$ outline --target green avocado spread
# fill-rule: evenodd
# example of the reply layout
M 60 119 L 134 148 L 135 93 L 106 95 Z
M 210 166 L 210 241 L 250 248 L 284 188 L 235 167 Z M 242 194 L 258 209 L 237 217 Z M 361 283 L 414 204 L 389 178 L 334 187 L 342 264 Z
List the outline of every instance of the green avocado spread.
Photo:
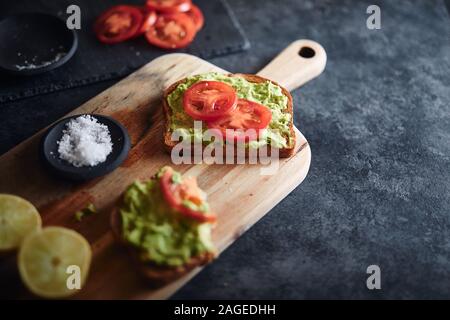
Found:
M 204 74 L 188 77 L 185 82 L 179 85 L 167 98 L 168 105 L 170 106 L 172 112 L 170 124 L 172 131 L 178 130 L 182 134 L 183 138 L 196 139 L 201 139 L 201 137 L 197 137 L 193 127 L 193 119 L 185 113 L 182 103 L 182 99 L 186 90 L 194 84 L 200 81 L 219 81 L 231 85 L 236 91 L 239 98 L 250 100 L 266 106 L 272 111 L 272 119 L 268 128 L 258 141 L 253 141 L 249 143 L 249 147 L 256 148 L 263 145 L 269 144 L 278 148 L 289 147 L 292 143 L 290 135 L 291 114 L 286 111 L 288 104 L 288 99 L 283 93 L 282 89 L 278 86 L 269 81 L 262 83 L 252 83 L 241 77 L 230 77 L 225 74 L 215 73 Z
M 158 177 L 145 182 L 136 182 L 131 185 L 124 194 L 123 205 L 120 210 L 122 221 L 122 237 L 130 244 L 140 250 L 141 261 L 153 263 L 157 265 L 174 267 L 185 265 L 191 258 L 206 252 L 214 252 L 214 247 L 211 238 L 211 223 L 200 223 L 191 219 L 181 217 L 179 213 L 170 208 L 164 199 L 160 186 L 160 181 Z M 180 177 L 178 173 L 172 179 L 174 183 Z

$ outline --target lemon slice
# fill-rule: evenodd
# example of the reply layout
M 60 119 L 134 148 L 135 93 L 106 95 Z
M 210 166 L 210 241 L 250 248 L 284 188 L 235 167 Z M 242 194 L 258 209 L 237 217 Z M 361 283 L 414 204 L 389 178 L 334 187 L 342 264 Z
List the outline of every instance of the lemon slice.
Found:
M 25 236 L 41 228 L 41 218 L 35 207 L 29 202 L 19 197 L 6 194 L 0 194 L 0 251 L 6 251 L 14 249 L 20 246 L 21 243 Z
M 88 274 L 92 255 L 90 246 L 86 239 L 76 232 L 72 230 L 60 227 L 47 227 L 26 237 L 20 248 L 18 256 L 18 264 L 21 277 L 23 281 L 30 291 L 39 296 L 46 298 L 61 298 L 76 294 L 85 282 Z

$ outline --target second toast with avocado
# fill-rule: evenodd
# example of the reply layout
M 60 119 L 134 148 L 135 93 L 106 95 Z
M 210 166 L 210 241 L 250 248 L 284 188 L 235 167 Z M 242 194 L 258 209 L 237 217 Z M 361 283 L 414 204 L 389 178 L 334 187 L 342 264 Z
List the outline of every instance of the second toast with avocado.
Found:
M 153 178 L 147 181 L 137 181 L 130 185 L 123 195 L 121 201 L 114 211 L 111 217 L 112 229 L 116 239 L 128 248 L 140 272 L 155 285 L 167 283 L 180 277 L 196 267 L 210 262 L 216 256 L 216 250 L 212 241 L 211 234 L 216 218 L 216 214 L 212 213 L 206 200 L 206 195 L 198 186 L 195 178 L 191 177 L 183 178 L 181 174 L 169 167 L 163 167 Z

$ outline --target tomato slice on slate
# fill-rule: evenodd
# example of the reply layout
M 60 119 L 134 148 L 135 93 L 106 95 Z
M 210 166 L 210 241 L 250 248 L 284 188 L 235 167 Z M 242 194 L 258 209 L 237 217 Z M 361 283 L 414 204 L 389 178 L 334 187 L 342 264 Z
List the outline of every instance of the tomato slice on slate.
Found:
M 180 14 L 164 15 L 160 15 L 153 26 L 147 31 L 146 36 L 149 43 L 164 49 L 173 49 L 184 48 L 192 42 L 196 33 L 195 26 L 192 20 L 187 15 L 179 13 Z
M 185 13 L 193 20 L 193 21 L 196 27 L 196 30 L 198 31 L 203 28 L 204 22 L 204 16 L 200 8 L 197 6 L 193 4 L 192 3 L 191 9 Z
M 183 215 L 189 218 L 202 222 L 216 222 L 217 217 L 214 213 L 198 211 L 192 209 L 184 205 L 183 206 L 183 201 L 188 200 L 196 205 L 200 205 L 203 202 L 201 194 L 202 192 L 197 185 L 196 178 L 191 178 L 185 179 L 180 183 L 176 183 L 172 180 L 173 172 L 172 168 L 167 168 L 160 180 L 161 182 L 161 188 L 164 197 L 168 204 L 174 209 L 178 211 Z
M 202 81 L 193 85 L 184 93 L 183 100 L 183 106 L 186 113 L 196 120 L 214 120 L 223 116 L 234 109 L 236 106 L 238 99 L 236 92 L 233 87 L 222 82 L 214 81 Z
M 111 44 L 119 43 L 134 37 L 138 34 L 143 22 L 143 15 L 140 9 L 136 7 L 124 5 L 120 5 L 111 8 L 102 14 L 95 22 L 94 30 L 99 40 L 104 43 Z
M 227 115 L 216 120 L 207 122 L 208 128 L 219 130 L 226 139 L 227 140 L 233 142 L 246 142 L 258 139 L 259 130 L 264 129 L 268 126 L 272 118 L 272 114 L 270 109 L 261 104 L 244 99 L 239 99 L 235 110 L 231 112 Z M 233 129 L 232 133 L 227 133 L 226 129 Z M 244 132 L 249 129 L 254 129 L 253 132 Z
M 143 17 L 144 17 L 143 20 L 142 25 L 140 29 L 139 34 L 144 34 L 148 31 L 150 30 L 150 29 L 155 23 L 157 19 L 157 15 L 155 11 L 144 9 L 142 9 Z
M 192 5 L 192 1 L 190 0 L 147 0 L 146 5 L 149 9 L 155 10 L 160 13 L 169 13 L 169 14 L 181 12 L 185 12 L 190 10 Z

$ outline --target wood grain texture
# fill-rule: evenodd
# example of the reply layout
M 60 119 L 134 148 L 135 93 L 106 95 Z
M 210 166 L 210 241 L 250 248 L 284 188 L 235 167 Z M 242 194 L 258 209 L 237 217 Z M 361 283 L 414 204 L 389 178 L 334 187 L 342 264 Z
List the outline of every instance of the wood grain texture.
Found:
M 305 39 L 301 39 L 292 43 L 285 49 L 274 59 L 257 74 L 282 84 L 287 89 L 291 91 L 297 88 L 318 76 L 322 73 L 325 68 L 327 60 L 327 56 L 323 47 L 318 43 L 314 41 Z
M 177 281 L 159 289 L 153 289 L 137 275 L 125 252 L 114 243 L 109 223 L 109 216 L 114 204 L 128 185 L 138 179 L 149 179 L 161 166 L 171 164 L 170 155 L 165 152 L 162 143 L 162 133 L 163 119 L 161 111 L 161 97 L 164 88 L 176 81 L 190 75 L 213 71 L 221 72 L 225 71 L 196 57 L 184 54 L 171 54 L 160 57 L 75 110 L 70 114 L 95 113 L 112 116 L 126 126 L 130 134 L 133 146 L 128 158 L 122 166 L 106 176 L 86 183 L 78 184 L 63 181 L 49 175 L 38 160 L 38 147 L 42 132 L 28 139 L 0 158 L 0 193 L 16 194 L 30 200 L 40 210 L 44 226 L 59 225 L 74 229 L 86 237 L 92 246 L 93 260 L 89 277 L 85 287 L 75 298 L 86 299 L 166 299 L 197 273 L 198 269 Z M 269 176 L 260 175 L 261 165 L 180 165 L 175 168 L 184 174 L 198 176 L 199 185 L 207 192 L 212 207 L 218 214 L 218 222 L 212 238 L 221 252 L 301 183 L 307 174 L 311 159 L 311 152 L 305 137 L 296 129 L 297 139 L 296 153 L 293 157 L 280 160 L 277 174 Z M 3 285 L 2 291 L 10 298 L 30 297 L 13 273 L 12 260 L 1 261 L 0 281 Z M 73 217 L 76 211 L 85 207 L 89 202 L 93 202 L 99 211 L 79 222 Z M 265 76 L 270 78 L 266 71 Z

